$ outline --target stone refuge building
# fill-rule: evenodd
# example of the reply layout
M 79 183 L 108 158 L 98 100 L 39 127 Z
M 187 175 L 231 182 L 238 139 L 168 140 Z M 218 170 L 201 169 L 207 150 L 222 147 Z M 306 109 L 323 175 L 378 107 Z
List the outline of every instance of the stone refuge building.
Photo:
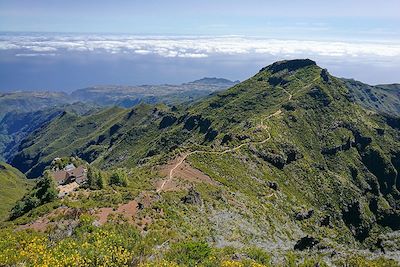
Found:
M 68 164 L 63 170 L 59 170 L 52 173 L 53 177 L 57 183 L 58 185 L 62 185 L 69 184 L 75 182 L 81 185 L 86 182 L 87 178 L 87 170 L 83 165 L 76 167 L 72 164 Z

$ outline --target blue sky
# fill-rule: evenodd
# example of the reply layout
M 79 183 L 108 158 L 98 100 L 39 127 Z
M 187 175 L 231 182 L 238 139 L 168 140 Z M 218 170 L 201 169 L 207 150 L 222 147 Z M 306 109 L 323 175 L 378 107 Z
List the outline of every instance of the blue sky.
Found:
M 333 1 L 321 0 L 242 0 L 91 0 L 0 0 L 0 90 L 71 90 L 88 86 L 103 84 L 133 85 L 138 84 L 181 83 L 208 76 L 243 80 L 251 76 L 261 68 L 278 60 L 298 58 L 311 58 L 334 75 L 363 81 L 371 84 L 400 82 L 398 75 L 400 67 L 400 0 L 337 0 Z
M 113 1 L 103 0 L 34 0 L 0 0 L 0 31 L 75 32 L 120 33 L 149 34 L 163 34 L 220 35 L 231 34 L 252 35 L 276 38 L 333 39 L 388 40 L 397 40 L 400 35 L 400 1 L 396 0 L 373 1 L 369 0 L 337 0 L 333 1 L 313 0 L 272 1 L 266 0 L 201 0 L 152 0 L 140 1 L 117 0 Z

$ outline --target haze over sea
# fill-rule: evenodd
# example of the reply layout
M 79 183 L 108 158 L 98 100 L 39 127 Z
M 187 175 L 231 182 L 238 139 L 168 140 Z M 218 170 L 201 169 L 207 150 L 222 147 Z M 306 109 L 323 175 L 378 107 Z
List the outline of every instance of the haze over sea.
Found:
M 128 85 L 139 84 L 178 83 L 185 82 L 207 76 L 215 76 L 242 80 L 266 65 L 279 59 L 304 58 L 313 58 L 320 65 L 329 69 L 334 75 L 361 80 L 372 84 L 396 82 L 397 74 L 396 66 L 400 66 L 400 45 L 395 43 L 381 42 L 359 42 L 296 40 L 288 40 L 240 36 L 163 36 L 108 34 L 94 34 L 2 33 L 0 37 L 0 90 L 70 90 L 98 84 L 123 84 Z

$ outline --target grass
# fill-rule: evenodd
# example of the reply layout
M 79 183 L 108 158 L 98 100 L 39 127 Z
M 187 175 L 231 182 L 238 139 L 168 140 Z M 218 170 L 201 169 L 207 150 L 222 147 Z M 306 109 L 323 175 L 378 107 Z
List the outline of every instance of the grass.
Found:
M 333 261 L 322 251 L 314 250 L 301 252 L 292 250 L 295 242 L 308 234 L 319 240 L 321 247 L 343 253 L 337 260 L 337 266 L 389 266 L 394 263 L 389 260 L 359 257 L 355 251 L 362 249 L 376 250 L 376 242 L 392 231 L 377 221 L 389 211 L 397 212 L 396 190 L 383 187 L 389 176 L 400 169 L 395 158 L 399 151 L 398 130 L 387 124 L 384 116 L 372 113 L 348 100 L 348 90 L 342 81 L 333 77 L 327 83 L 320 77 L 321 69 L 312 65 L 295 71 L 274 73 L 268 68 L 229 90 L 217 93 L 189 107 L 169 108 L 165 106 L 140 105 L 131 110 L 113 108 L 87 116 L 65 115 L 26 141 L 19 155 L 30 171 L 40 169 L 53 157 L 74 154 L 81 156 L 108 174 L 120 167 L 126 167 L 130 176 L 126 187 L 108 186 L 102 190 L 82 191 L 64 200 L 62 204 L 86 213 L 101 207 L 115 207 L 139 196 L 144 192 L 153 194 L 155 201 L 138 213 L 141 218 L 148 216 L 153 221 L 136 241 L 147 246 L 140 249 L 141 261 L 146 266 L 254 266 L 313 266 L 318 263 L 322 266 Z M 263 144 L 244 145 L 239 151 L 223 154 L 199 153 L 190 155 L 186 161 L 216 181 L 216 185 L 193 183 L 202 200 L 202 205 L 185 204 L 181 199 L 188 193 L 186 189 L 155 194 L 154 182 L 161 179 L 153 167 L 164 163 L 183 151 L 222 151 L 250 141 L 264 140 L 270 134 L 272 138 Z M 360 216 L 344 221 L 344 211 L 358 202 Z M 295 220 L 295 214 L 314 209 L 314 215 L 308 220 Z M 369 233 L 365 240 L 360 240 L 356 233 L 366 227 Z M 159 125 L 165 116 L 177 118 L 165 127 Z M 375 168 L 369 159 L 373 154 L 383 168 Z M 321 226 L 321 219 L 330 215 L 330 226 Z M 19 219 L 28 221 L 40 208 Z M 288 81 L 274 86 L 269 78 Z M 249 257 L 234 259 L 234 253 L 243 253 Z M 277 182 L 279 190 L 271 189 L 269 182 Z M 376 197 L 378 209 L 372 210 L 371 203 Z M 280 109 L 282 114 L 265 119 Z M 259 130 L 261 120 L 267 128 Z M 377 128 L 385 130 L 383 136 L 378 133 Z M 282 167 L 276 164 L 277 159 L 283 161 Z M 342 146 L 350 139 L 352 146 Z M 28 164 L 30 159 L 38 159 L 34 164 Z M 136 253 L 132 247 L 129 253 Z
M 0 203 L 1 201 L 0 210 L 0 221 L 7 219 L 10 211 L 13 206 L 14 206 L 16 201 L 22 198 L 24 195 L 33 185 L 32 181 L 27 180 L 24 174 L 9 165 L 4 163 L 0 163 Z

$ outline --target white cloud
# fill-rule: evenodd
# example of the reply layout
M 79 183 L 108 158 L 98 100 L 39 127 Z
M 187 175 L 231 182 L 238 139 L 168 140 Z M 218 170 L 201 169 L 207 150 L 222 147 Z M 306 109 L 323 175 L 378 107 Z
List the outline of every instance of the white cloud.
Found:
M 58 54 L 52 53 L 17 53 L 19 54 L 15 54 L 15 56 L 20 57 L 30 57 L 47 56 L 55 56 Z
M 163 57 L 198 58 L 203 58 L 215 55 L 246 55 L 246 54 L 301 57 L 307 56 L 311 57 L 315 56 L 337 58 L 383 58 L 400 57 L 400 43 L 379 43 L 365 42 L 361 43 L 351 42 L 310 41 L 302 40 L 283 40 L 259 38 L 251 38 L 236 36 L 208 37 L 193 37 L 189 36 L 179 37 L 151 36 L 119 36 L 115 35 L 71 36 L 55 36 L 49 37 L 27 36 L 8 36 L 0 36 L 0 50 L 15 50 L 16 55 L 29 54 L 46 55 L 65 52 L 96 52 L 118 54 L 156 55 Z
M 204 58 L 208 57 L 208 55 L 201 53 L 185 53 L 181 54 L 178 54 L 178 57 L 185 58 Z

